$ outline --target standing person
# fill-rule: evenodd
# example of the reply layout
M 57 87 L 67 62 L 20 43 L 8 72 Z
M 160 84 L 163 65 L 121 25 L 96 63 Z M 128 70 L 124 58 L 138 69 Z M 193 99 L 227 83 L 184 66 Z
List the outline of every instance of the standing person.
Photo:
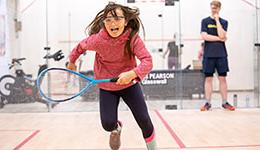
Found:
M 176 39 L 174 34 L 174 40 L 169 42 L 168 41 L 167 49 L 163 55 L 163 57 L 164 59 L 167 54 L 168 54 L 168 69 L 177 69 L 178 65 L 178 45 L 176 45 Z
M 203 66 L 203 71 L 205 75 L 205 95 L 206 101 L 205 105 L 201 107 L 201 111 L 206 111 L 211 109 L 211 103 L 212 87 L 213 75 L 216 69 L 217 70 L 220 87 L 220 91 L 222 99 L 222 108 L 233 111 L 235 108 L 227 102 L 227 83 L 226 78 L 228 70 L 229 71 L 226 46 L 225 47 L 225 42 L 227 39 L 226 35 L 228 26 L 228 21 L 222 18 L 220 18 L 219 14 L 221 7 L 221 2 L 217 0 L 213 0 L 210 4 L 211 10 L 211 16 L 203 19 L 201 25 L 201 36 L 205 43 L 204 49 Z
M 134 80 L 140 81 L 152 70 L 152 58 L 138 34 L 140 26 L 142 26 L 138 9 L 134 9 L 121 5 L 110 2 L 104 9 L 99 12 L 87 28 L 88 30 L 89 37 L 83 40 L 74 48 L 70 54 L 67 68 L 71 69 L 75 69 L 75 62 L 79 56 L 87 50 L 92 50 L 96 51 L 94 66 L 94 75 L 96 80 L 97 79 L 120 77 L 116 83 L 102 83 L 98 84 L 100 91 L 99 95 L 100 99 L 100 115 L 103 128 L 110 133 L 110 138 L 109 142 L 111 149 L 116 150 L 120 148 L 120 136 L 122 128 L 122 124 L 118 119 L 118 108 L 120 96 L 130 109 L 137 123 L 141 129 L 148 150 L 156 150 L 155 134 L 154 127 L 150 118 L 146 104 L 139 83 L 131 82 Z M 135 56 L 140 60 L 140 64 L 137 66 Z

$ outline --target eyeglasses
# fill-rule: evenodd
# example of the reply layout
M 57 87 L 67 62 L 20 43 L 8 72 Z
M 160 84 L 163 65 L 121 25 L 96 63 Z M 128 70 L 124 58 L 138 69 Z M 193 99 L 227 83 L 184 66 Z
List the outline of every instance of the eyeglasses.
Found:
M 106 17 L 103 21 L 104 23 L 109 24 L 113 22 L 117 23 L 122 21 L 122 20 L 126 18 L 123 16 L 108 16 L 110 17 Z

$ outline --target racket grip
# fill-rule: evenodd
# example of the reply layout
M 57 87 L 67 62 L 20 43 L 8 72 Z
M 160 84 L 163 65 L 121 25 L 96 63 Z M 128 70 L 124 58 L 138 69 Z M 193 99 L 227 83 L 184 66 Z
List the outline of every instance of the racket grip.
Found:
M 116 81 L 120 78 L 118 77 L 110 79 L 110 82 L 118 82 Z

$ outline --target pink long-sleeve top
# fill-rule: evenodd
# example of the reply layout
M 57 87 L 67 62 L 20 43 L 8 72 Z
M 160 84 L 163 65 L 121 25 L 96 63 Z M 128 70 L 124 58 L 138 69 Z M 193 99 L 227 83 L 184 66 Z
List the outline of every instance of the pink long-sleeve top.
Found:
M 80 42 L 72 51 L 69 56 L 70 62 L 75 63 L 78 57 L 82 54 L 87 50 L 92 50 L 96 52 L 94 64 L 94 75 L 95 79 L 101 79 L 118 77 L 119 74 L 132 70 L 137 74 L 140 81 L 151 71 L 152 67 L 152 58 L 138 34 L 134 35 L 131 41 L 131 48 L 134 55 L 140 60 L 140 63 L 137 67 L 136 59 L 131 59 L 124 54 L 124 50 L 125 44 L 128 39 L 131 29 L 126 30 L 123 34 L 116 38 L 112 38 L 108 33 L 104 27 L 99 33 L 91 35 Z M 98 87 L 105 90 L 116 91 L 121 90 L 130 86 L 134 84 L 132 82 L 126 85 L 118 85 L 114 83 L 98 83 Z

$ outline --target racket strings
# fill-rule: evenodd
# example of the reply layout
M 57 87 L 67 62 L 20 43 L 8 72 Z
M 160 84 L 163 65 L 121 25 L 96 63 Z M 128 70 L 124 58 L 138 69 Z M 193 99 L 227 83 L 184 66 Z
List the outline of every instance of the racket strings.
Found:
M 58 100 L 67 99 L 72 97 L 79 92 L 84 85 L 86 85 L 90 83 L 90 82 L 84 79 L 83 79 L 77 75 L 71 73 L 66 71 L 60 70 L 50 70 L 40 78 L 41 82 L 40 87 L 42 94 L 49 98 L 47 99 Z

